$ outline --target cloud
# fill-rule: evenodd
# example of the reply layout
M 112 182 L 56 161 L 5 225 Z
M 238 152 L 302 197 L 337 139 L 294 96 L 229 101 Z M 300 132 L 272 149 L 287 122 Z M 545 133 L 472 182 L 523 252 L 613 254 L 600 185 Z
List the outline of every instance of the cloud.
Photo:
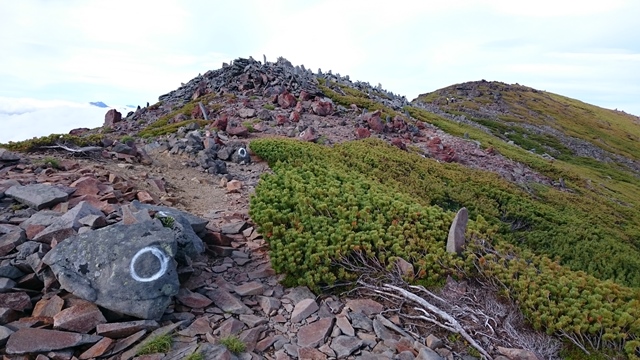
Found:
M 64 134 L 75 128 L 94 128 L 102 126 L 104 120 L 104 116 L 108 109 L 98 107 L 87 104 L 58 100 L 42 100 L 27 98 L 14 98 L 0 97 L 0 143 L 5 143 L 9 141 L 19 141 L 34 137 L 46 136 L 52 134 Z M 118 111 L 125 112 L 131 110 L 117 105 Z

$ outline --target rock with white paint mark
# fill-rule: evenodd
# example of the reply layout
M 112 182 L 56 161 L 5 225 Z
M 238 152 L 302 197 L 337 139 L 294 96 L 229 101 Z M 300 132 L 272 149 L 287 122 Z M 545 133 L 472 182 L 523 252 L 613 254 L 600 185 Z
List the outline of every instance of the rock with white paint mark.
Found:
M 58 245 L 44 257 L 43 261 L 51 267 L 62 288 L 81 298 L 111 310 L 143 319 L 159 319 L 171 301 L 171 297 L 178 293 L 179 283 L 174 257 L 177 251 L 177 243 L 172 231 L 155 222 L 148 221 L 132 225 L 117 224 L 71 237 Z

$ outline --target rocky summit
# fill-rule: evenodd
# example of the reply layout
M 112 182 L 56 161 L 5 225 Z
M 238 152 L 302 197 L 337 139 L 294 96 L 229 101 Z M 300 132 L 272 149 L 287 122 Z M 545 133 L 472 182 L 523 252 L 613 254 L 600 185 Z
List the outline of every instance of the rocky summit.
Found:
M 313 71 L 278 57 L 276 62 L 238 59 L 194 78 L 152 104 L 125 115 L 109 109 L 103 126 L 0 146 L 0 352 L 5 359 L 468 359 L 557 359 L 590 346 L 590 350 L 623 349 L 632 357 L 638 346 L 620 333 L 639 335 L 634 297 L 640 282 L 634 244 L 640 222 L 635 212 L 638 162 L 635 150 L 622 151 L 637 132 L 625 116 L 608 118 L 612 128 L 624 123 L 629 138 L 597 145 L 558 112 L 521 111 L 531 95 L 538 104 L 559 100 L 557 96 L 485 81 L 458 85 L 423 95 L 412 102 L 381 87 L 327 71 Z M 587 267 L 583 256 L 594 256 Z

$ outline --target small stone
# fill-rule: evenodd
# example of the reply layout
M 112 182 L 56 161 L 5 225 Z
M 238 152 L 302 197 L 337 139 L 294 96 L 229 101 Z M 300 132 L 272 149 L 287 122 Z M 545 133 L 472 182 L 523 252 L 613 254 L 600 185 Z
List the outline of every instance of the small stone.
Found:
M 317 302 L 313 299 L 304 299 L 296 304 L 291 315 L 291 323 L 297 323 L 305 319 L 315 312 L 319 309 Z
M 267 328 L 266 326 L 261 326 L 249 329 L 242 332 L 238 337 L 246 346 L 245 352 L 252 352 L 255 348 L 258 340 L 260 336 Z
M 347 357 L 363 346 L 363 341 L 355 337 L 341 335 L 333 339 L 330 346 L 336 353 L 337 358 L 343 358 Z
M 369 299 L 351 299 L 346 301 L 346 306 L 354 312 L 361 312 L 366 315 L 369 316 L 382 312 L 384 309 L 383 305 L 373 300 Z
M 244 323 L 232 317 L 219 324 L 221 325 L 215 330 L 215 333 L 219 333 L 219 337 L 225 337 L 233 335 L 240 333 L 245 326 Z
M 318 350 L 314 348 L 306 347 L 300 347 L 302 348 L 298 348 L 298 353 L 297 355 L 299 359 L 312 360 L 325 360 L 327 359 L 327 355 Z
M 4 256 L 8 254 L 20 245 L 24 243 L 27 238 L 26 233 L 23 229 L 16 229 L 18 230 L 0 236 L 0 256 Z
M 210 290 L 206 295 L 214 302 L 214 304 L 218 307 L 224 311 L 229 313 L 236 314 L 250 314 L 252 311 L 237 298 L 225 290 L 221 289 Z
M 96 305 L 92 303 L 84 301 L 80 303 L 63 310 L 53 317 L 55 329 L 61 329 L 81 333 L 87 333 L 95 328 L 98 324 L 102 324 L 107 322 L 103 315 Z
M 434 350 L 443 347 L 444 345 L 443 341 L 439 338 L 433 335 L 434 334 L 429 334 L 426 339 L 426 345 L 430 348 Z
M 373 325 L 374 331 L 377 337 L 386 342 L 392 340 L 392 341 L 396 341 L 400 339 L 400 336 L 392 332 L 386 327 L 377 319 L 373 319 Z
M 5 195 L 13 198 L 19 202 L 24 204 L 36 210 L 39 210 L 52 207 L 61 202 L 67 201 L 68 197 L 67 193 L 54 186 L 42 184 L 29 184 L 31 185 L 22 186 L 16 185 L 6 190 Z
M 180 303 L 189 307 L 198 309 L 200 308 L 204 308 L 210 305 L 213 301 L 206 296 L 199 293 L 193 292 L 187 289 L 181 288 L 176 296 L 176 298 Z
M 205 343 L 201 344 L 195 352 L 202 355 L 204 359 L 227 360 L 232 360 L 232 355 L 226 347 L 222 345 L 210 344 Z M 142 360 L 141 357 L 137 359 Z
M 360 311 L 356 312 L 352 312 L 350 315 L 351 319 L 351 325 L 355 328 L 364 330 L 368 332 L 372 332 L 373 331 L 373 327 L 372 320 Z
M 315 322 L 308 325 L 302 326 L 299 330 L 297 334 L 297 342 L 298 346 L 303 347 L 312 347 L 314 348 L 325 342 L 324 341 L 333 328 L 334 320 L 333 318 L 322 318 Z
M 507 348 L 498 346 L 497 349 L 499 353 L 503 355 L 512 360 L 538 360 L 536 354 L 528 350 L 511 348 Z
M 7 324 L 16 320 L 19 318 L 21 313 L 12 309 L 4 307 L 0 307 L 0 325 L 2 325 Z
M 203 335 L 212 331 L 208 317 L 199 317 L 187 328 L 177 333 L 182 336 L 193 337 L 199 335 Z
M 237 180 L 233 179 L 235 180 L 228 181 L 226 185 L 227 192 L 232 193 L 238 192 L 242 189 L 243 185 L 243 184 L 241 181 Z
M 247 223 L 244 221 L 237 221 L 235 222 L 229 223 L 222 225 L 221 230 L 222 234 L 239 234 L 246 227 Z
M 268 320 L 262 317 L 261 317 L 254 315 L 246 315 L 244 314 L 239 316 L 240 321 L 244 322 L 247 326 L 247 327 L 251 328 L 264 324 L 268 323 Z
M 287 294 L 282 297 L 288 299 L 289 299 L 295 304 L 296 304 L 304 299 L 314 299 L 317 297 L 305 286 L 301 287 L 298 287 L 291 289 L 291 291 Z
M 77 359 L 85 360 L 97 358 L 106 353 L 112 345 L 114 341 L 111 338 L 105 337 L 99 341 L 80 355 Z
M 271 316 L 273 312 L 280 308 L 281 304 L 280 300 L 277 299 L 272 297 L 260 296 L 258 299 L 259 304 L 263 311 L 266 315 Z
M 416 356 L 416 360 L 444 360 L 440 355 L 433 350 L 427 347 L 423 348 L 421 348 L 417 357 Z
M 336 317 L 336 324 L 337 326 L 341 331 L 344 335 L 352 337 L 355 336 L 355 331 L 351 324 L 347 318 L 346 316 L 342 315 Z
M 243 296 L 256 295 L 260 295 L 264 292 L 265 286 L 259 282 L 248 282 L 234 288 L 234 290 L 238 295 Z

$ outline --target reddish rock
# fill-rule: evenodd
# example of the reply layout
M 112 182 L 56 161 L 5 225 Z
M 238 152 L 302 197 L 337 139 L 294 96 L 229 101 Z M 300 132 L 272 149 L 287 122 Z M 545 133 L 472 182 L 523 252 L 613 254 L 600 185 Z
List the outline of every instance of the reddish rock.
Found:
M 303 347 L 312 347 L 314 348 L 325 342 L 325 338 L 330 334 L 333 327 L 334 322 L 334 318 L 322 318 L 308 325 L 302 326 L 299 330 L 297 334 L 297 342 L 298 346 Z
M 319 136 L 316 131 L 313 127 L 309 127 L 302 132 L 301 132 L 299 136 L 301 140 L 309 142 L 314 142 L 318 140 Z
M 155 204 L 158 202 L 154 200 L 154 198 L 149 192 L 142 190 L 143 191 L 139 191 L 136 193 L 136 197 L 141 203 L 150 204 Z
M 31 309 L 32 305 L 31 300 L 29 296 L 26 292 L 14 292 L 10 293 L 0 293 L 0 306 L 11 309 L 17 311 L 23 311 L 27 309 Z
M 177 123 L 188 120 L 188 118 L 185 114 L 181 113 L 179 114 L 178 114 L 171 119 L 169 123 Z
M 300 101 L 304 101 L 309 100 L 311 99 L 311 95 L 306 91 L 305 90 L 301 90 L 300 95 L 299 97 Z
M 191 291 L 187 289 L 180 289 L 179 293 L 176 295 L 176 299 L 182 304 L 187 306 L 191 308 L 204 308 L 210 305 L 213 301 L 204 295 Z
M 6 353 L 15 355 L 45 352 L 69 348 L 86 344 L 92 344 L 97 342 L 103 338 L 99 336 L 93 336 L 60 331 L 30 328 L 21 329 L 12 334 L 8 340 L 6 348 Z
M 248 136 L 248 130 L 245 126 L 239 125 L 240 126 L 228 127 L 227 128 L 227 133 L 231 136 L 245 137 Z
M 293 111 L 290 115 L 289 119 L 290 121 L 295 123 L 299 122 L 301 117 L 300 112 L 296 111 Z
M 358 129 L 357 127 L 355 131 L 357 139 L 362 139 L 367 138 L 371 136 L 371 132 L 368 129 L 359 127 Z
M 27 239 L 26 232 L 22 229 L 18 229 L 7 234 L 0 236 L 0 256 L 4 256 L 9 253 L 18 246 L 23 243 Z
M 407 150 L 407 148 L 404 142 L 399 138 L 394 138 L 391 140 L 391 144 L 401 149 L 402 150 Z
M 372 130 L 378 133 L 380 133 L 384 132 L 385 127 L 381 119 L 380 114 L 381 116 L 381 111 L 379 110 L 373 111 L 375 112 L 365 114 L 364 118 L 369 126 Z
M 198 318 L 194 321 L 185 329 L 178 332 L 178 335 L 190 337 L 194 337 L 198 335 L 203 335 L 209 333 L 212 331 L 208 317 L 204 316 Z
M 357 105 L 355 104 L 351 104 L 350 107 L 350 109 L 356 112 L 359 112 L 359 109 Z
M 351 299 L 346 302 L 346 306 L 354 312 L 361 312 L 368 316 L 381 313 L 384 309 L 383 305 L 373 300 L 369 299 Z
M 285 91 L 285 92 L 279 95 L 278 94 L 277 100 L 278 104 L 284 109 L 287 109 L 296 105 L 297 101 L 295 97 L 290 93 Z
M 327 116 L 332 114 L 333 112 L 333 104 L 331 101 L 327 101 L 321 100 L 318 99 L 311 104 L 312 111 L 317 115 L 322 116 Z
M 96 333 L 99 335 L 115 339 L 125 338 L 134 334 L 142 330 L 149 331 L 157 329 L 159 325 L 155 320 L 140 320 L 136 321 L 100 324 L 96 326 Z
M 226 131 L 228 123 L 228 117 L 225 115 L 223 115 L 216 119 L 212 125 L 212 127 L 216 128 L 220 131 Z
M 415 124 L 418 129 L 422 130 L 426 129 L 426 127 L 422 121 L 416 121 L 416 123 Z
M 204 114 L 203 116 L 202 110 L 200 106 L 194 106 L 191 112 L 191 118 L 194 119 L 204 119 Z
M 114 127 L 114 125 L 122 120 L 122 118 L 121 113 L 114 109 L 109 109 L 105 115 L 105 120 L 103 126 L 104 127 Z
M 277 114 L 276 117 L 277 126 L 278 125 L 283 125 L 287 123 L 288 121 L 287 117 L 285 115 L 281 114 Z
M 325 360 L 327 359 L 327 355 L 318 350 L 314 348 L 307 347 L 303 347 L 298 349 L 298 358 L 300 359 L 311 360 Z
M 48 317 L 52 318 L 61 311 L 65 301 L 55 294 L 54 296 L 48 299 L 42 299 L 37 302 L 32 313 L 32 317 Z
M 54 316 L 54 328 L 57 329 L 67 330 L 80 333 L 87 333 L 95 328 L 99 324 L 106 323 L 106 320 L 97 306 L 89 302 L 83 302 L 63 310 Z
M 295 107 L 294 110 L 295 111 L 301 113 L 305 112 L 304 111 L 304 107 L 302 102 L 298 102 Z
M 82 360 L 94 359 L 99 357 L 109 351 L 112 346 L 114 342 L 111 338 L 105 337 L 94 345 L 81 354 L 77 359 Z
M 3 325 L 12 322 L 16 320 L 20 317 L 21 313 L 12 309 L 5 307 L 0 307 L 0 325 Z
M 73 195 L 75 197 L 83 195 L 95 195 L 99 194 L 100 190 L 99 185 L 101 184 L 100 181 L 93 177 L 88 176 L 84 176 L 70 184 L 69 186 L 76 189 Z
M 406 130 L 407 126 L 405 120 L 402 118 L 398 116 L 396 116 L 393 118 L 392 127 L 394 130 L 394 131 L 399 132 Z
M 210 245 L 223 246 L 227 247 L 231 246 L 232 238 L 219 232 L 216 232 L 208 231 L 203 238 L 204 242 Z
M 243 185 L 241 181 L 235 179 L 228 182 L 227 182 L 226 186 L 227 192 L 239 192 L 242 188 Z

